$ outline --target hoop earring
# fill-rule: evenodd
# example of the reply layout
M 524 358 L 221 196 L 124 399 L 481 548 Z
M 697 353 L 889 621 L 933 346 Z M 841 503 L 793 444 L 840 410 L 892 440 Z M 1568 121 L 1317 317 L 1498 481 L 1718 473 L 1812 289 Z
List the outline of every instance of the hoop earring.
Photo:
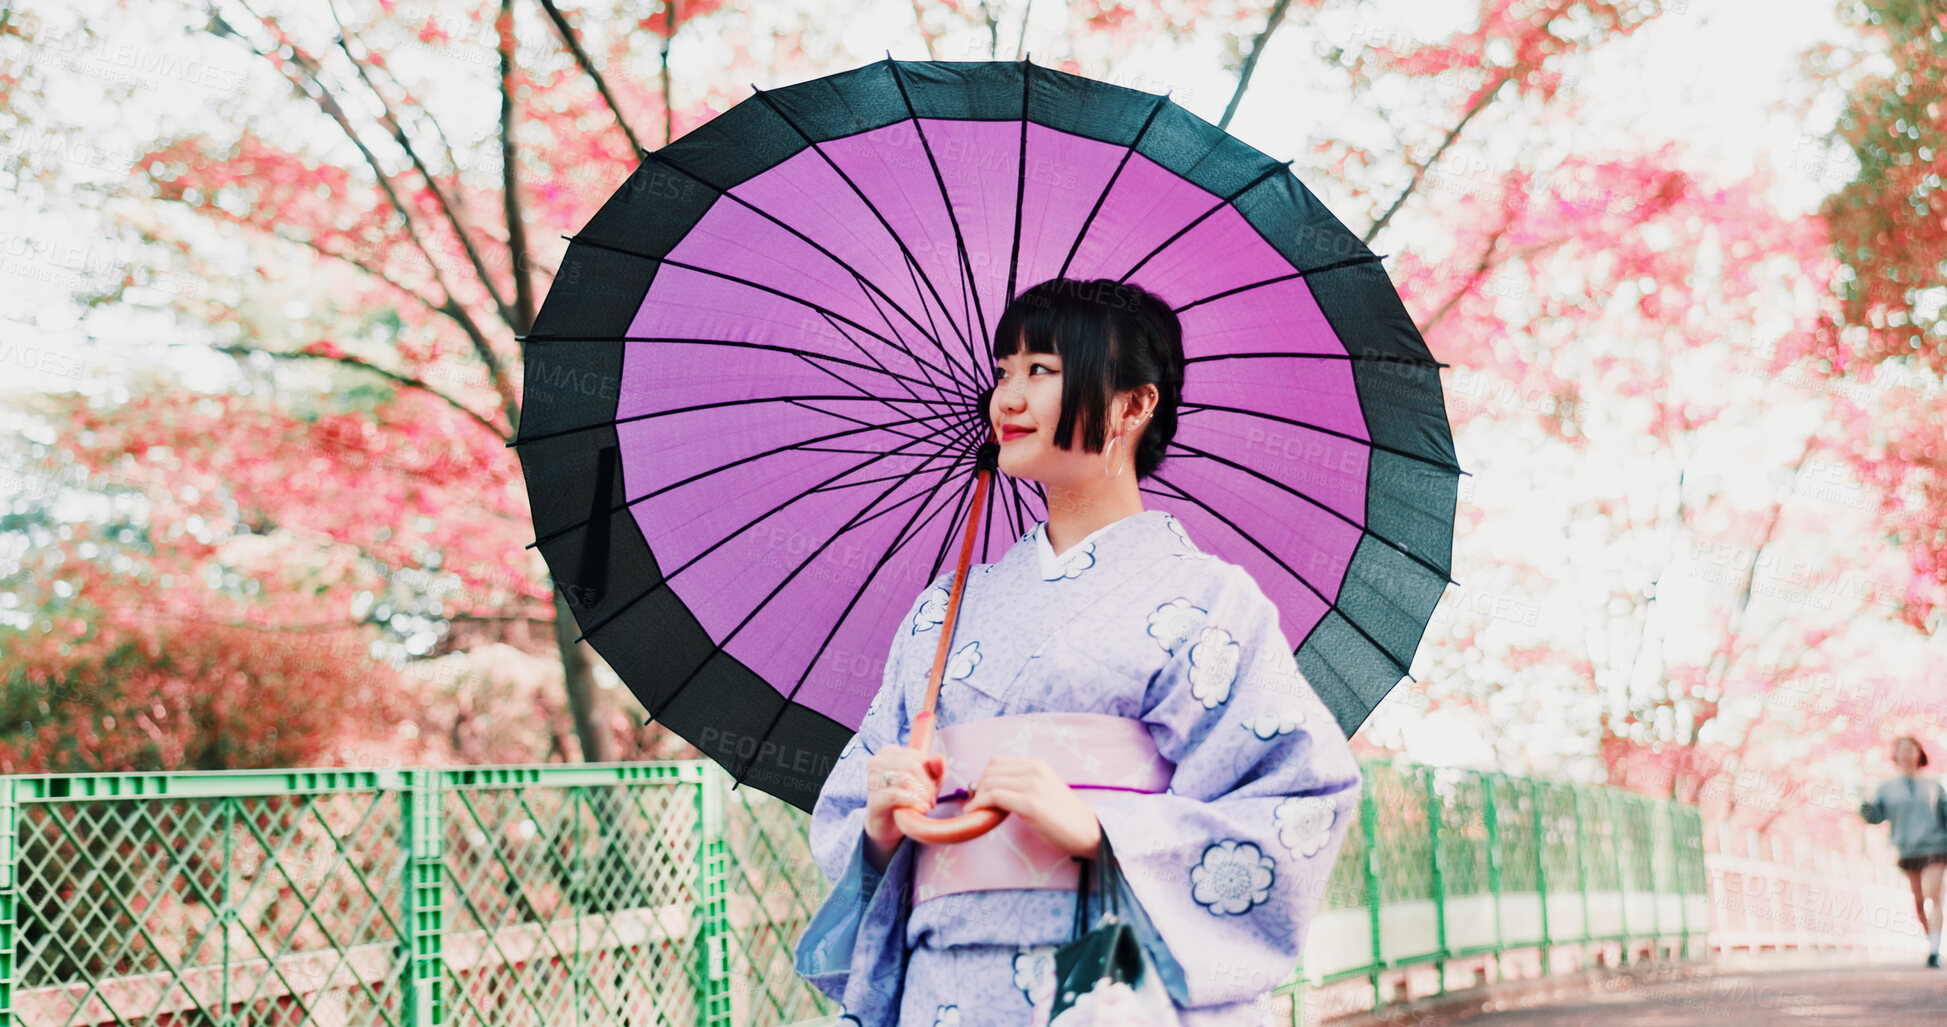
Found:
M 1108 464 L 1107 460 L 1109 448 L 1105 446 L 1104 455 L 1104 469 L 1105 477 L 1111 480 L 1118 478 L 1123 469 L 1127 464 L 1126 446 L 1124 452 L 1124 458 L 1121 464 L 1112 475 L 1108 471 Z M 1123 444 L 1123 439 L 1122 435 L 1117 435 L 1110 441 L 1110 447 Z

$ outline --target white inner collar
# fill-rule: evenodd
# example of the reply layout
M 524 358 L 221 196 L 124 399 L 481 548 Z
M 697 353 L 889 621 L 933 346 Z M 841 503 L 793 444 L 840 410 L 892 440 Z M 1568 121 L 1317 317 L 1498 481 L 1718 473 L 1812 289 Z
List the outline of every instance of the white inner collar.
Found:
M 1140 516 L 1139 512 L 1101 526 L 1057 556 L 1048 540 L 1045 520 L 1037 523 L 1033 532 L 1043 579 L 1050 580 L 1063 576 L 1065 562 L 1076 555 L 1079 550 L 1111 528 L 1135 517 Z

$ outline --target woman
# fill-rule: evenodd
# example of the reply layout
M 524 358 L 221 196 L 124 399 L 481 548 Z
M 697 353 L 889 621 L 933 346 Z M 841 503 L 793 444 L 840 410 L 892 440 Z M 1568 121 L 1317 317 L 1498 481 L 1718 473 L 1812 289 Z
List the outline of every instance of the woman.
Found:
M 1920 921 L 1928 936 L 1930 952 L 1926 966 L 1938 968 L 1942 925 L 1942 878 L 1947 869 L 1947 794 L 1937 780 L 1918 778 L 1917 771 L 1930 763 L 1926 752 L 1916 738 L 1902 735 L 1894 740 L 1892 757 L 1902 773 L 1878 785 L 1873 800 L 1861 804 L 1859 812 L 1869 825 L 1890 821 L 1890 838 L 1899 855 L 1897 865 L 1908 876 Z M 1926 903 L 1930 897 L 1934 907 L 1931 921 L 1928 915 Z
M 1052 951 L 1071 938 L 1077 857 L 1093 857 L 1105 832 L 1124 875 L 1123 897 L 1185 1026 L 1262 1023 L 1270 990 L 1290 977 L 1346 830 L 1358 813 L 1359 772 L 1342 730 L 1299 672 L 1276 609 L 1246 570 L 1201 551 L 1170 513 L 1143 509 L 1137 484 L 1155 473 L 1176 430 L 1183 366 L 1180 322 L 1164 302 L 1132 284 L 1054 279 L 1027 290 L 1002 312 L 993 349 L 996 386 L 986 410 L 1000 443 L 1000 470 L 1043 484 L 1049 512 L 995 563 L 970 566 L 935 712 L 939 730 L 931 759 L 904 745 L 929 681 L 953 574 L 944 574 L 917 597 L 894 637 L 881 689 L 824 786 L 812 816 L 811 850 L 835 887 L 798 946 L 798 970 L 864 1027 L 1045 1023 L 1053 980 Z M 991 806 L 1009 814 L 989 835 L 956 845 L 921 845 L 900 835 L 892 811 L 941 805 L 948 815 Z M 855 932 L 829 930 L 854 903 L 864 906 Z

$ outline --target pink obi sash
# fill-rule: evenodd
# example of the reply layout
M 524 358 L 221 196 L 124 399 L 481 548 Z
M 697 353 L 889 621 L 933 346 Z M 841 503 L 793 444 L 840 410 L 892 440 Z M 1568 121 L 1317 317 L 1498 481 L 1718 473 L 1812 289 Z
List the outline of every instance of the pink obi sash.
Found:
M 1087 713 L 1034 713 L 994 717 L 938 729 L 934 749 L 945 757 L 940 797 L 929 817 L 951 817 L 963 812 L 969 786 L 976 782 L 992 756 L 1003 753 L 1041 758 L 1090 805 L 1119 791 L 1155 794 L 1166 790 L 1175 766 L 1160 756 L 1145 724 L 1133 718 Z M 1079 864 L 1047 843 L 1025 819 L 1010 814 L 988 833 L 961 843 L 919 845 L 914 864 L 915 902 L 964 891 L 1002 889 L 1075 889 Z

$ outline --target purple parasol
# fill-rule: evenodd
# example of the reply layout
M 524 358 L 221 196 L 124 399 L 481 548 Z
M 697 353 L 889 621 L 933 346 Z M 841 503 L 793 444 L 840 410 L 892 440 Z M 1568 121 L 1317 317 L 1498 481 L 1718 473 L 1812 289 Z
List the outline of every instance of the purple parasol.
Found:
M 990 332 L 1011 297 L 1052 276 L 1135 282 L 1171 303 L 1182 322 L 1186 365 L 1178 431 L 1157 474 L 1143 483 L 1144 506 L 1173 512 L 1201 548 L 1245 567 L 1280 609 L 1301 670 L 1350 735 L 1405 672 L 1448 576 L 1458 470 L 1434 361 L 1375 256 L 1280 163 L 1161 97 L 1023 63 L 885 61 L 752 97 L 652 154 L 574 239 L 525 347 L 527 400 L 518 445 L 542 551 L 585 636 L 656 717 L 749 783 L 807 809 L 880 684 L 888 641 L 914 596 L 948 566 L 968 511 L 991 379 Z M 1046 512 L 1039 483 L 997 476 L 974 559 L 991 563 Z

